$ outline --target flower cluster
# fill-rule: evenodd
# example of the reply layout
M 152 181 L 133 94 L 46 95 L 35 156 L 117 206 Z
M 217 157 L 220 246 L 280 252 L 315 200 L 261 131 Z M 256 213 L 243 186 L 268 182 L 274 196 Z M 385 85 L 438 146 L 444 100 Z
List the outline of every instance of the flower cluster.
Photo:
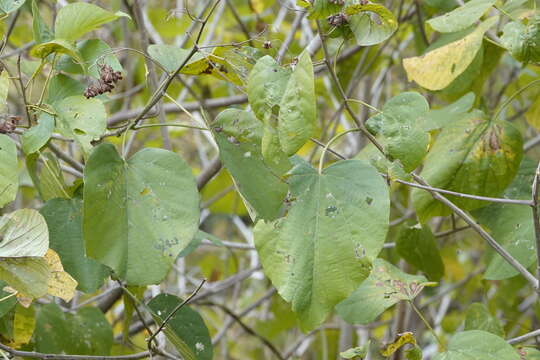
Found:
M 100 66 L 100 78 L 96 84 L 91 85 L 87 87 L 83 95 L 88 99 L 107 92 L 111 92 L 114 88 L 117 82 L 122 79 L 122 75 L 120 71 L 114 71 L 112 67 L 108 65 L 104 64 Z

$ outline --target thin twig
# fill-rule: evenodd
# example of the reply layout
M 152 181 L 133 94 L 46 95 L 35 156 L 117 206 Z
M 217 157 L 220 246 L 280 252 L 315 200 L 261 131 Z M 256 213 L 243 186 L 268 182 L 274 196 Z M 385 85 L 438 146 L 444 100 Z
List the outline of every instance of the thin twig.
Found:
M 539 189 L 540 167 L 540 161 L 537 167 L 532 186 L 532 205 L 531 203 L 532 212 L 534 227 L 536 242 L 537 268 L 537 278 L 540 279 L 540 219 L 538 209 L 539 204 L 538 203 Z M 536 290 L 540 292 L 540 288 Z

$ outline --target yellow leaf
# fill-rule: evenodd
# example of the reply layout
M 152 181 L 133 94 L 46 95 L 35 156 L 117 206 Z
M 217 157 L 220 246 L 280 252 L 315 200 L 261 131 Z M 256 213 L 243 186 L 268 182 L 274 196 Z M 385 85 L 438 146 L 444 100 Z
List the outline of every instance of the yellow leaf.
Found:
M 20 346 L 29 342 L 32 336 L 35 326 L 35 312 L 34 308 L 26 308 L 20 305 L 16 305 L 14 318 L 13 325 L 13 337 L 9 343 L 9 345 L 16 348 Z
M 431 51 L 421 56 L 404 59 L 403 64 L 408 76 L 409 81 L 414 81 L 424 88 L 431 90 L 442 90 L 467 69 L 474 59 L 477 53 L 481 49 L 484 33 L 497 22 L 498 17 L 494 16 L 481 23 L 473 32 L 459 40 L 455 41 Z
M 399 334 L 395 340 L 391 343 L 386 345 L 382 350 L 381 348 L 381 354 L 386 357 L 388 357 L 395 353 L 398 349 L 407 344 L 417 345 L 413 332 L 404 332 L 406 333 Z
M 66 301 L 70 301 L 74 296 L 77 285 L 77 281 L 72 278 L 68 273 L 64 271 L 62 264 L 58 255 L 53 249 L 49 249 L 45 255 L 45 257 L 50 269 L 50 276 L 48 282 L 48 293 L 53 296 L 59 297 Z

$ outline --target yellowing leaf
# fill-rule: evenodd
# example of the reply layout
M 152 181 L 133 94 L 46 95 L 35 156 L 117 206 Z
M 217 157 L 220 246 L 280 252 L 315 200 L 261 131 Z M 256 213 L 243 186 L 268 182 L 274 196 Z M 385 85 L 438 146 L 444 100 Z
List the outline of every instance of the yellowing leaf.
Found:
M 386 345 L 384 349 L 381 349 L 381 354 L 386 357 L 393 355 L 398 349 L 407 344 L 417 345 L 413 332 L 404 332 L 406 333 L 398 334 L 397 338 L 391 343 Z
M 66 301 L 70 301 L 74 296 L 77 283 L 68 273 L 64 271 L 61 261 L 57 253 L 50 248 L 45 255 L 45 260 L 46 260 L 50 270 L 50 274 L 48 282 L 48 294 L 61 298 Z
M 29 342 L 31 338 L 34 331 L 36 321 L 35 320 L 35 312 L 34 308 L 28 308 L 18 305 L 15 307 L 15 312 L 13 324 L 13 337 L 9 343 L 10 346 L 14 347 L 18 347 Z
M 408 80 L 417 82 L 421 86 L 430 90 L 440 90 L 445 88 L 462 73 L 463 73 L 472 62 L 482 45 L 483 37 L 484 33 L 497 22 L 498 17 L 491 17 L 479 25 L 476 29 L 466 36 L 461 39 L 440 47 L 421 56 L 404 59 L 403 64 L 408 76 Z

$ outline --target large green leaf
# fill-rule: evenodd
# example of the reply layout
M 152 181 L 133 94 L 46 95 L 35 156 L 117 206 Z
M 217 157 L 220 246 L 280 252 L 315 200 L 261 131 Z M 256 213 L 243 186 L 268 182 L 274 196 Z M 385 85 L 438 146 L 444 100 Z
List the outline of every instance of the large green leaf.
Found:
M 489 311 L 485 305 L 481 303 L 473 303 L 468 307 L 465 320 L 464 330 L 482 330 L 496 335 L 504 338 L 504 330 L 501 323 L 495 316 L 491 315 Z
M 405 92 L 394 97 L 385 103 L 382 112 L 370 118 L 367 122 L 368 129 L 376 134 L 380 134 L 384 137 L 385 150 L 392 158 L 400 160 L 406 172 L 410 172 L 419 166 L 424 157 L 427 153 L 430 139 L 429 134 L 422 129 L 421 124 L 418 120 L 427 114 L 429 110 L 429 105 L 423 96 L 415 92 Z
M 258 217 L 267 220 L 272 220 L 278 217 L 288 190 L 286 183 L 279 173 L 266 163 L 262 156 L 261 149 L 261 141 L 263 125 L 256 119 L 253 113 L 240 110 L 228 109 L 219 114 L 213 124 L 213 129 L 220 151 L 220 157 L 224 165 L 234 178 L 237 187 L 244 198 L 255 211 Z
M 177 46 L 160 44 L 161 45 L 154 44 L 149 46 L 147 50 L 150 57 L 156 61 L 165 68 L 165 70 L 171 73 L 175 72 L 183 63 L 191 51 L 187 49 L 184 49 Z M 196 64 L 201 64 L 196 70 L 203 71 L 207 66 L 204 62 L 204 56 L 197 52 L 187 63 L 186 68 L 190 63 L 192 67 Z
M 49 246 L 48 228 L 44 218 L 36 210 L 28 209 L 20 209 L 0 217 L 0 257 L 40 257 L 44 256 Z
M 438 48 L 418 57 L 407 58 L 403 60 L 403 65 L 407 73 L 409 80 L 413 80 L 423 87 L 430 90 L 441 90 L 448 86 L 455 79 L 466 70 L 475 58 L 482 45 L 484 33 L 497 22 L 498 17 L 491 17 L 482 23 L 472 32 L 460 39 Z
M 66 75 L 60 73 L 55 76 L 50 80 L 47 93 L 46 102 L 47 104 L 52 105 L 64 99 L 74 95 L 82 95 L 84 91 L 85 87 L 82 83 Z
M 78 199 L 53 199 L 48 201 L 40 211 L 47 223 L 49 231 L 49 237 L 50 247 L 57 252 L 61 259 L 64 270 L 68 272 L 78 283 L 78 289 L 84 292 L 91 293 L 95 291 L 103 284 L 103 280 L 109 273 L 108 269 L 94 260 L 86 257 L 82 232 L 82 201 Z
M 254 113 L 258 119 L 265 121 L 272 115 L 277 115 L 279 111 L 279 107 L 291 74 L 290 68 L 281 67 L 271 56 L 265 56 L 259 59 L 251 71 L 249 76 L 247 90 L 249 103 Z
M 411 300 L 415 298 L 424 287 L 427 280 L 425 277 L 406 274 L 396 267 L 382 259 L 376 259 L 373 263 L 373 267 L 369 276 L 352 294 L 350 297 L 339 303 L 336 307 L 337 312 L 341 318 L 350 323 L 361 324 L 366 324 L 374 320 L 387 309 L 402 300 Z
M 48 293 L 48 281 L 51 274 L 46 260 L 41 257 L 15 257 L 11 258 L 0 258 L 0 280 L 5 281 L 11 287 L 26 296 L 30 296 L 36 298 L 43 296 Z
M 530 347 L 523 347 L 518 349 L 519 354 L 522 356 L 522 360 L 540 360 L 540 351 L 534 348 Z
M 18 172 L 17 149 L 15 144 L 8 135 L 0 134 L 0 208 L 14 200 L 15 200 L 18 191 L 19 181 Z
M 45 353 L 83 355 L 98 355 L 105 356 L 109 355 L 113 341 L 113 334 L 111 326 L 101 311 L 96 307 L 84 307 L 80 309 L 74 314 L 62 311 L 60 307 L 54 303 L 50 303 L 39 308 L 37 315 L 36 328 L 34 334 L 34 340 L 37 351 Z
M 177 154 L 161 149 L 143 149 L 126 161 L 120 157 L 113 146 L 109 144 L 103 144 L 95 148 L 86 165 L 84 175 L 84 187 L 83 234 L 86 244 L 87 255 L 112 268 L 118 277 L 126 280 L 130 285 L 144 285 L 158 283 L 164 278 L 177 256 L 190 242 L 198 229 L 199 217 L 199 196 L 191 169 Z
M 84 64 L 84 68 L 73 61 L 73 59 L 67 56 L 62 56 L 57 63 L 56 69 L 66 72 L 77 74 L 83 74 L 86 67 L 89 75 L 95 78 L 100 78 L 100 65 L 110 65 L 114 71 L 122 71 L 123 68 L 107 43 L 99 39 L 91 39 L 78 42 L 77 45 L 77 49 Z
M 23 133 L 21 138 L 22 142 L 22 148 L 25 154 L 28 155 L 36 152 L 42 148 L 49 140 L 52 135 L 53 131 L 55 127 L 55 120 L 53 116 L 44 112 L 39 115 L 38 124 L 32 127 Z
M 55 155 L 49 152 L 43 153 L 35 153 L 26 156 L 26 166 L 29 174 L 35 187 L 38 191 L 41 198 L 44 201 L 55 198 L 69 198 L 67 187 L 64 180 L 63 173 L 60 167 L 58 160 Z
M 309 53 L 305 50 L 299 57 L 296 65 L 291 75 L 281 99 L 280 105 L 278 125 L 278 131 L 280 144 L 283 150 L 287 155 L 291 155 L 297 152 L 313 134 L 317 113 L 314 79 L 313 65 Z
M 14 307 L 17 302 L 17 298 L 15 296 L 14 297 L 12 292 L 5 291 L 4 289 L 7 285 L 8 284 L 0 280 L 0 299 L 5 299 L 1 301 L 0 302 L 0 318 L 1 318 L 5 315 Z M 11 295 L 11 297 L 7 297 Z
M 96 5 L 80 2 L 76 2 L 67 5 L 61 8 L 58 13 L 55 22 L 55 37 L 58 39 L 64 39 L 70 41 L 76 40 L 88 32 L 96 29 L 103 24 L 113 21 L 122 16 L 128 16 L 124 13 L 120 12 L 112 13 Z
M 371 262 L 381 250 L 387 233 L 389 217 L 389 198 L 387 185 L 374 168 L 360 160 L 349 160 L 335 163 L 319 174 L 308 164 L 300 163 L 292 170 L 289 182 L 294 201 L 286 217 L 271 223 L 259 222 L 254 229 L 255 243 L 265 272 L 284 299 L 292 304 L 293 311 L 297 313 L 304 331 L 310 330 L 321 324 L 336 304 L 349 296 L 368 275 Z
M 399 255 L 403 257 L 407 262 L 425 273 L 430 280 L 439 281 L 444 274 L 445 268 L 434 236 L 429 227 L 424 227 L 418 225 L 413 227 L 405 227 L 401 229 L 399 236 L 396 242 L 396 249 Z
M 185 304 L 171 317 L 164 328 L 164 332 L 170 342 L 176 347 L 183 359 L 190 360 L 211 360 L 213 357 L 213 351 L 212 342 L 207 328 L 201 315 Z M 158 324 L 162 324 L 164 320 L 178 306 L 182 303 L 182 299 L 170 294 L 160 294 L 149 302 L 148 306 L 152 310 L 154 319 Z
M 339 1 L 331 0 L 314 0 L 313 4 L 310 8 L 308 18 L 311 19 L 322 19 L 327 17 L 340 11 L 344 4 L 339 5 Z
M 536 260 L 534 227 L 531 210 L 528 206 L 508 204 L 490 204 L 489 206 L 476 210 L 473 214 L 479 223 L 488 229 L 497 242 L 525 267 L 531 266 Z M 531 186 L 537 166 L 535 162 L 529 159 L 524 159 L 520 167 L 518 174 L 515 179 L 505 192 L 503 196 L 514 199 L 531 199 Z M 486 257 L 488 264 L 484 277 L 489 280 L 501 280 L 518 275 L 518 271 L 494 251 L 489 250 Z
M 537 15 L 528 21 L 528 25 L 521 21 L 513 21 L 505 25 L 501 39 L 502 44 L 504 45 L 516 60 L 526 63 L 531 62 L 536 63 L 540 62 L 540 46 L 538 45 L 540 41 L 540 15 Z
M 421 117 L 422 128 L 426 131 L 430 131 L 441 128 L 456 121 L 464 116 L 472 109 L 475 101 L 475 93 L 470 92 L 451 104 L 439 109 L 432 109 Z
M 106 123 L 107 115 L 105 107 L 101 101 L 95 98 L 91 99 L 87 99 L 81 95 L 77 95 L 68 97 L 58 101 L 53 105 L 58 115 L 56 126 L 58 131 L 64 136 L 77 141 L 81 146 L 84 152 L 87 154 L 92 150 L 92 141 L 99 139 L 102 134 L 106 131 Z
M 32 0 L 32 6 L 31 4 L 32 12 L 32 19 L 33 17 L 32 25 L 34 40 L 37 44 L 43 43 L 52 40 L 54 36 L 53 32 L 45 22 L 40 13 L 38 4 L 36 0 Z
M 446 351 L 435 356 L 433 360 L 520 360 L 518 353 L 503 339 L 486 331 L 476 330 L 470 330 L 457 333 L 451 339 L 448 344 Z
M 349 25 L 356 39 L 357 44 L 363 46 L 369 46 L 378 44 L 388 39 L 398 28 L 398 21 L 391 11 L 382 5 L 378 4 L 369 4 L 363 5 L 358 4 L 349 6 L 345 10 L 345 14 L 349 15 Z
M 53 53 L 58 54 L 65 54 L 73 58 L 76 62 L 82 66 L 84 66 L 84 61 L 81 55 L 76 47 L 68 41 L 61 39 L 55 39 L 47 42 L 38 44 L 31 49 L 30 53 L 32 56 L 44 59 Z
M 481 112 L 477 111 L 443 128 L 426 158 L 421 175 L 431 186 L 457 192 L 485 196 L 499 196 L 512 181 L 517 172 L 523 154 L 521 133 L 508 121 L 488 121 Z M 450 209 L 441 203 L 433 199 L 429 192 L 419 189 L 414 189 L 412 195 L 415 208 L 419 217 L 422 222 L 433 216 L 445 216 L 451 213 Z M 486 205 L 483 201 L 453 196 L 446 196 L 458 206 L 466 210 L 471 210 Z
M 472 0 L 457 8 L 450 12 L 427 21 L 430 26 L 437 31 L 445 33 L 455 32 L 463 30 L 474 24 L 485 13 L 495 4 L 496 0 Z

